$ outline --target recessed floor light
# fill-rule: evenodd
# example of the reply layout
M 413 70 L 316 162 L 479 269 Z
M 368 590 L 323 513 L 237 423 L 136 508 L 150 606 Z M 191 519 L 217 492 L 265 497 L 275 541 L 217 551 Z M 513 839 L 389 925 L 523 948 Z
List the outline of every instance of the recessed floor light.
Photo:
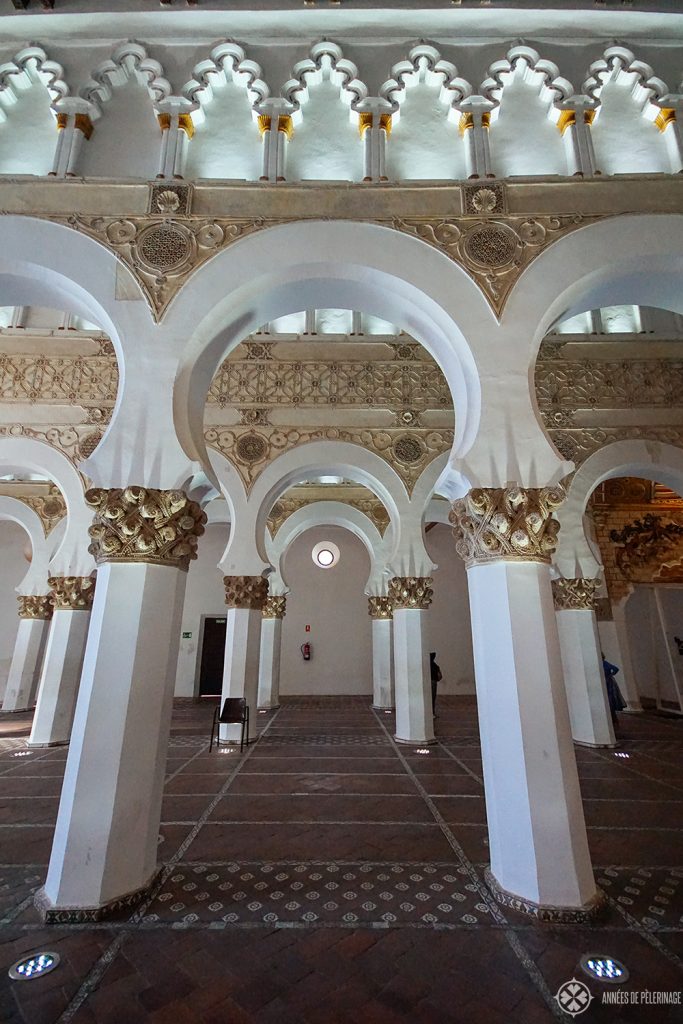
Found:
M 614 756 L 622 758 L 629 758 L 630 756 L 631 755 L 625 752 L 615 752 Z
M 26 750 L 24 751 L 18 751 L 13 753 L 12 756 L 15 757 L 21 757 L 30 755 L 33 751 Z
M 580 966 L 583 971 L 592 978 L 604 982 L 618 984 L 626 982 L 630 976 L 628 970 L 621 962 L 610 956 L 599 954 L 587 954 L 581 958 Z
M 417 748 L 415 752 L 418 754 L 430 754 L 430 750 L 427 748 Z
M 30 957 L 20 959 L 8 970 L 9 977 L 13 980 L 32 980 L 41 976 L 51 971 L 58 966 L 60 959 L 59 954 L 52 952 L 42 952 L 34 954 Z

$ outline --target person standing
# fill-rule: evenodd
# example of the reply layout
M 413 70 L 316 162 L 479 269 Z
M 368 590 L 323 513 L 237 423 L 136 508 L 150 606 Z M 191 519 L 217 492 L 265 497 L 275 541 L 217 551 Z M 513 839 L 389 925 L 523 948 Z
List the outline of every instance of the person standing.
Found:
M 432 706 L 433 716 L 436 716 L 436 702 L 438 681 L 439 683 L 442 679 L 442 673 L 436 661 L 436 652 L 431 652 L 429 656 L 430 658 L 430 674 L 431 680 Z
M 601 652 L 603 669 L 608 698 L 613 725 L 616 727 L 618 724 L 617 712 L 625 709 L 626 705 L 615 678 L 616 674 L 620 671 L 618 667 L 607 661 L 603 652 Z

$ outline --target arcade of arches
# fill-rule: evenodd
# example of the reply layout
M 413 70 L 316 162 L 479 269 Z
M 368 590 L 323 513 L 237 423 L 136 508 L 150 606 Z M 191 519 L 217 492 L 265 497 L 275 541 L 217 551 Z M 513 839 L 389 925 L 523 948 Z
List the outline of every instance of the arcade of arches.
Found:
M 181 1021 L 568 1021 L 557 991 L 594 947 L 627 962 L 635 988 L 680 991 L 683 745 L 683 150 L 678 120 L 683 100 L 671 38 L 683 39 L 683 15 L 583 11 L 593 35 L 559 48 L 553 40 L 569 12 L 533 12 L 534 32 L 522 44 L 487 12 L 403 3 L 390 37 L 359 12 L 343 10 L 225 12 L 155 11 L 96 3 L 91 27 L 76 3 L 0 16 L 0 208 L 0 808 L 0 937 L 13 959 L 52 940 L 73 976 L 41 1001 L 41 980 L 6 995 L 10 1021 Z M 239 722 L 218 723 L 218 748 L 208 746 L 212 716 L 226 698 L 244 698 L 250 711 L 244 752 Z M 135 960 L 159 949 L 177 978 L 155 978 Z M 190 963 L 198 949 L 222 965 L 206 986 Z M 605 682 L 603 658 L 617 666 L 622 708 Z M 451 42 L 466 24 L 477 40 L 468 53 Z M 434 708 L 430 651 L 442 669 Z M 443 977 L 432 977 L 424 964 L 443 955 Z M 647 1021 L 675 1020 L 660 1006 Z

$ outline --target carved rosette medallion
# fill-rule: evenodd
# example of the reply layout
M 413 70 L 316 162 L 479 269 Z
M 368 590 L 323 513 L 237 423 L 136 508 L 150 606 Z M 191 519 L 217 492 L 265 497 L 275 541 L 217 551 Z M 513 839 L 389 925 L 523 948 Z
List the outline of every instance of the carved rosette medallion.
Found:
M 19 617 L 25 619 L 37 619 L 48 620 L 52 618 L 53 610 L 53 605 L 51 595 L 19 595 L 17 599 L 19 604 Z
M 286 615 L 286 595 L 269 595 L 266 599 L 263 605 L 262 614 L 262 618 L 281 619 Z
M 86 492 L 85 500 L 95 511 L 94 522 L 89 531 L 92 542 L 88 549 L 98 564 L 107 562 L 156 564 L 188 570 L 190 560 L 196 558 L 197 538 L 203 534 L 206 516 L 196 502 L 192 501 L 181 490 L 162 490 L 137 486 L 130 486 L 123 489 L 91 489 Z
M 553 487 L 539 488 L 525 488 L 515 485 L 502 488 L 474 488 L 464 497 L 453 502 L 449 520 L 453 524 L 457 551 L 468 566 L 499 560 L 519 560 L 549 563 L 556 546 L 559 524 L 551 515 L 562 503 L 565 497 L 564 488 L 559 484 Z
M 431 585 L 434 580 L 430 577 L 393 577 L 389 583 L 389 598 L 393 611 L 404 609 L 428 610 L 433 596 Z
M 49 577 L 48 584 L 51 588 L 50 592 L 55 610 L 90 610 L 92 606 L 96 582 L 94 576 L 79 577 Z
M 381 620 L 393 619 L 393 609 L 391 597 L 386 596 L 373 596 L 368 598 L 368 613 L 372 619 Z
M 597 580 L 589 578 L 561 578 L 552 581 L 552 587 L 554 603 L 556 610 L 593 610 L 595 606 L 595 594 L 598 584 Z
M 231 608 L 237 608 L 263 610 L 268 596 L 268 580 L 260 576 L 241 575 L 243 576 L 227 576 L 223 578 L 225 590 L 225 604 Z

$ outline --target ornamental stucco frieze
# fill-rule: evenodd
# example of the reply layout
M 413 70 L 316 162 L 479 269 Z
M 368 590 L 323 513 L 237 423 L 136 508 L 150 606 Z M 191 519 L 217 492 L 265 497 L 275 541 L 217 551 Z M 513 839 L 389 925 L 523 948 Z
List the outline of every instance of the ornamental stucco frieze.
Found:
M 556 546 L 559 524 L 552 514 L 560 507 L 565 497 L 565 489 L 559 484 L 553 487 L 537 488 L 525 488 L 515 485 L 502 488 L 473 488 L 465 497 L 454 501 L 449 518 L 454 527 L 453 533 L 456 539 L 456 550 L 468 567 L 496 560 L 513 560 L 549 562 Z
M 537 363 L 535 375 L 536 393 L 542 415 L 551 415 L 557 409 L 626 408 L 656 406 L 683 406 L 683 362 L 671 359 L 635 359 L 623 358 L 619 360 L 582 359 L 572 360 L 550 359 L 546 346 L 543 356 Z
M 286 611 L 286 595 L 269 595 L 265 600 L 262 609 L 262 618 L 280 619 L 284 618 Z
M 19 595 L 17 599 L 19 606 L 18 614 L 20 618 L 48 620 L 52 618 L 53 610 L 53 604 L 51 594 L 46 595 Z
M 68 577 L 49 577 L 50 594 L 55 610 L 90 610 L 93 602 L 96 581 L 94 576 L 80 577 L 70 576 Z
M 188 570 L 190 560 L 196 558 L 197 538 L 203 534 L 206 516 L 197 503 L 191 500 L 181 491 L 130 486 L 122 489 L 92 488 L 85 493 L 85 500 L 95 513 L 93 525 L 88 529 L 92 542 L 88 549 L 98 564 L 109 562 L 134 562 L 155 564 Z
M 253 609 L 262 611 L 268 597 L 268 580 L 262 576 L 248 575 L 238 575 L 234 576 L 224 576 L 225 602 L 229 608 Z
M 595 594 L 599 583 L 596 579 L 578 577 L 576 578 L 559 578 L 552 581 L 552 588 L 555 610 L 593 610 L 595 606 Z
M 406 609 L 415 610 L 426 610 L 430 607 L 433 595 L 432 585 L 433 581 L 432 577 L 393 577 L 389 582 L 389 599 L 393 612 Z
M 368 613 L 372 619 L 379 620 L 389 620 L 393 619 L 393 605 L 391 596 L 372 596 L 368 598 Z

